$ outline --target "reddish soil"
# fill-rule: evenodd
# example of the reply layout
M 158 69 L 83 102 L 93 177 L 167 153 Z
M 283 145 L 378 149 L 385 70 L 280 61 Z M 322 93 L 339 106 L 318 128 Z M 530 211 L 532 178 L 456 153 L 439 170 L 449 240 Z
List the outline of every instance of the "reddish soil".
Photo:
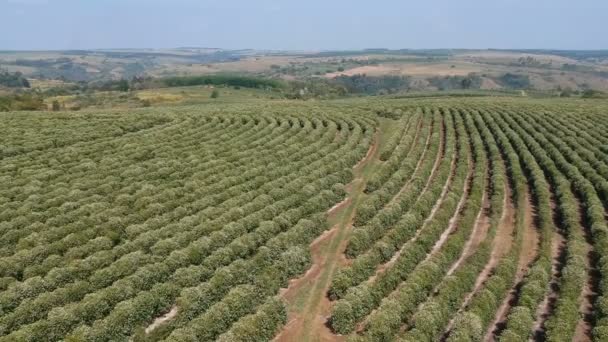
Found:
M 347 197 L 342 201 L 338 203 L 331 208 L 327 211 L 328 216 L 330 216 L 336 212 L 337 212 L 341 211 L 344 207 L 348 206 L 351 200 L 351 199 Z
M 518 269 L 515 276 L 514 285 L 505 299 L 497 311 L 493 322 L 484 337 L 484 341 L 494 341 L 496 336 L 504 329 L 507 316 L 512 306 L 516 304 L 523 279 L 533 261 L 538 253 L 539 237 L 534 217 L 535 215 L 530 193 L 526 193 L 524 216 L 524 234 L 520 253 L 520 257 L 518 261 Z
M 584 210 L 579 202 L 579 218 L 581 226 L 584 230 L 585 237 L 587 248 L 586 271 L 587 269 L 587 281 L 581 294 L 579 311 L 583 317 L 579 321 L 575 330 L 574 341 L 591 341 L 594 318 L 593 309 L 593 305 L 599 295 L 599 289 L 600 275 L 597 266 L 597 257 L 592 242 L 593 239 L 589 225 L 584 220 Z
M 353 168 L 356 172 L 360 172 L 363 167 L 370 162 L 375 157 L 377 157 L 379 146 L 380 137 L 379 136 L 379 132 L 377 131 L 374 136 L 373 141 L 367 152 L 365 157 L 356 164 Z M 356 180 L 353 180 L 349 185 L 351 189 Z
M 421 228 L 429 222 L 430 222 L 446 196 L 454 173 L 456 158 L 456 153 L 454 152 L 451 159 L 451 173 L 442 190 L 442 192 L 432 209 L 429 215 L 425 220 Z M 440 152 L 437 157 L 430 176 L 426 184 L 419 197 L 426 192 L 433 179 L 440 164 L 444 157 L 445 137 L 445 126 L 443 126 L 442 137 L 440 149 Z M 368 282 L 372 282 L 382 273 L 393 265 L 402 253 L 403 249 L 400 249 L 390 260 L 385 263 L 378 266 L 373 276 L 368 279 Z M 411 239 L 413 240 L 420 234 L 418 233 Z M 405 248 L 406 244 L 402 247 Z
M 453 154 L 451 165 L 451 172 L 450 176 L 446 182 L 438 199 L 434 205 L 429 215 L 425 220 L 415 235 L 410 241 L 415 240 L 420 234 L 421 229 L 431 221 L 440 207 L 444 200 L 450 187 L 454 175 L 456 163 L 456 153 Z M 404 244 L 403 248 L 398 251 L 389 261 L 383 264 L 379 265 L 375 273 L 367 282 L 373 282 L 381 274 L 387 269 L 391 267 L 397 260 L 403 251 L 403 250 L 408 244 Z
M 490 203 L 487 192 L 484 192 L 482 201 L 483 205 L 479 212 L 473 229 L 470 236 L 465 245 L 462 253 L 460 257 L 447 272 L 447 276 L 449 276 L 469 257 L 474 253 L 477 248 L 486 238 L 490 225 L 490 218 L 488 214 L 490 207 Z
M 289 280 L 288 287 L 280 290 L 280 294 L 285 300 L 289 302 L 293 301 L 301 288 L 313 282 L 319 275 L 322 269 L 322 266 L 327 262 L 327 256 L 323 255 L 320 250 L 324 243 L 331 240 L 337 232 L 339 227 L 337 225 L 326 231 L 314 240 L 310 245 L 312 261 L 312 265 L 302 277 Z
M 178 313 L 178 309 L 175 305 L 171 307 L 170 311 L 169 311 L 160 317 L 156 318 L 153 322 L 152 324 L 145 328 L 145 334 L 149 334 L 150 333 L 159 326 L 172 319 L 176 317 Z
M 283 341 L 287 342 L 304 340 L 309 336 L 314 336 L 314 341 L 342 341 L 346 338 L 334 334 L 326 324 L 331 311 L 331 303 L 326 295 L 333 273 L 342 263 L 344 253 L 354 217 L 356 208 L 354 208 L 346 220 L 337 224 L 331 229 L 320 236 L 310 244 L 313 266 L 301 277 L 290 281 L 287 289 L 281 291 L 281 295 L 286 302 L 293 304 L 301 294 L 308 294 L 301 313 L 290 310 L 288 322 L 274 340 L 278 342 Z M 354 191 L 361 191 L 365 186 L 354 186 L 364 181 L 360 175 L 347 186 L 349 196 L 341 205 L 332 211 L 333 216 L 348 209 L 353 204 Z M 357 164 L 354 171 L 359 172 L 368 162 L 377 157 L 379 138 L 377 133 L 368 152 L 362 161 Z M 331 247 L 337 245 L 336 249 Z M 316 291 L 321 287 L 321 291 Z M 314 335 L 309 333 L 313 331 Z
M 312 267 L 301 277 L 296 279 L 290 280 L 288 288 L 281 292 L 281 296 L 288 302 L 293 302 L 298 294 L 305 288 L 319 281 L 323 268 L 327 266 L 328 258 L 330 255 L 325 254 L 321 251 L 321 247 L 326 243 L 332 242 L 339 228 L 338 224 L 330 230 L 323 234 L 311 244 L 311 251 L 313 262 Z M 296 341 L 303 335 L 304 323 L 304 316 L 290 311 L 288 323 L 284 327 L 279 335 L 275 337 L 274 341 L 283 341 L 287 342 Z M 315 321 L 314 325 L 321 328 L 319 331 L 320 341 L 341 341 L 342 339 L 332 333 L 330 329 L 325 326 L 326 316 L 323 314 L 330 311 L 330 303 L 326 296 L 323 297 L 318 308 L 318 313 L 315 317 Z
M 425 142 L 424 150 L 416 165 L 416 166 L 412 173 L 412 176 L 417 173 L 420 167 L 423 162 L 428 151 L 430 144 L 432 133 L 434 127 L 434 123 L 431 125 L 429 134 Z M 389 203 L 393 203 L 400 195 L 408 189 L 411 183 L 413 177 L 410 178 L 402 187 L 397 194 L 395 194 Z M 418 137 L 420 129 L 416 133 L 416 141 L 420 138 Z M 409 157 L 411 150 L 407 152 L 406 158 Z
M 458 218 L 460 215 L 463 207 L 467 200 L 473 173 L 473 161 L 470 156 L 468 161 L 469 165 L 467 177 L 464 186 L 464 192 L 450 221 L 448 226 L 433 247 L 431 251 L 428 252 L 425 258 L 421 263 L 422 264 L 432 257 L 443 245 L 449 236 L 457 227 Z M 358 324 L 356 332 L 360 332 L 364 329 L 368 319 L 376 310 L 375 308 L 363 321 Z M 420 234 L 421 230 L 418 230 L 414 238 L 417 238 Z M 402 326 L 401 329 L 402 331 L 405 326 Z M 431 292 L 435 292 L 436 288 Z M 392 295 L 390 293 L 387 297 Z
M 509 182 L 505 182 L 505 194 L 503 202 L 502 216 L 498 224 L 496 234 L 493 241 L 492 251 L 490 259 L 476 280 L 473 290 L 465 298 L 456 316 L 464 310 L 470 302 L 475 294 L 479 292 L 489 277 L 501 258 L 509 252 L 512 244 L 515 220 L 515 211 L 511 197 L 512 192 L 508 183 Z M 442 340 L 448 337 L 454 323 L 454 319 L 452 319 L 447 326 Z M 484 207 L 488 206 L 484 201 Z
M 513 241 L 513 235 L 515 228 L 515 210 L 512 198 L 512 191 L 507 181 L 505 184 L 505 196 L 502 216 L 498 227 L 494 245 L 490 261 L 492 267 L 496 266 L 500 258 L 505 255 L 510 251 Z
M 444 159 L 445 156 L 446 132 L 445 122 L 442 119 L 441 126 L 440 144 L 436 159 L 431 172 L 423 190 L 422 190 L 421 194 L 425 193 L 434 179 L 440 164 Z M 455 154 L 452 158 L 453 159 L 455 158 Z
M 458 204 L 454 214 L 450 220 L 448 226 L 438 239 L 433 247 L 425 259 L 425 260 L 429 258 L 437 252 L 443 245 L 449 236 L 454 232 L 457 227 L 458 219 L 466 202 L 468 198 L 469 191 L 473 173 L 473 161 L 469 156 L 468 166 L 469 164 L 467 178 L 464 185 L 464 191 Z
M 376 132 L 373 139 L 372 143 L 365 157 L 358 162 L 353 168 L 355 170 L 360 170 L 364 165 L 370 161 L 373 156 L 377 153 L 379 141 L 379 137 L 378 132 Z
M 592 340 L 592 333 L 594 317 L 593 310 L 593 304 L 598 295 L 599 282 L 600 276 L 598 270 L 595 268 L 589 268 L 589 276 L 587 282 L 584 287 L 581 296 L 581 304 L 578 311 L 582 314 L 583 318 L 579 321 L 575 330 L 574 340 L 584 342 Z M 589 250 L 588 257 L 589 263 L 594 257 L 594 250 Z M 587 265 L 591 267 L 591 264 Z
M 564 265 L 566 254 L 566 239 L 562 233 L 562 232 L 556 230 L 553 234 L 552 239 L 552 272 L 551 279 L 549 284 L 550 290 L 539 306 L 536 313 L 536 320 L 533 327 L 534 334 L 536 340 L 544 340 L 544 324 L 553 311 L 558 297 L 559 284 L 559 280 L 561 276 L 561 271 Z

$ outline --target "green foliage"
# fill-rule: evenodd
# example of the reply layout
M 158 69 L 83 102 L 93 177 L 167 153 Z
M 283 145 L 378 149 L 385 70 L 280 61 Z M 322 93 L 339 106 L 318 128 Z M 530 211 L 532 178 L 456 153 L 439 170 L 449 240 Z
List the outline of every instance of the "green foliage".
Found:
M 604 98 L 608 97 L 602 92 L 595 90 L 591 89 L 587 89 L 582 92 L 581 97 L 584 98 L 588 99 L 595 98 Z
M 47 113 L 43 115 L 10 113 L 3 117 L 4 138 L 14 143 L 1 147 L 2 158 L 11 158 L 16 163 L 29 163 L 27 155 L 33 152 L 43 160 L 52 159 L 28 180 L 27 192 L 40 194 L 30 199 L 44 204 L 45 218 L 20 210 L 2 212 L 2 220 L 15 221 L 14 229 L 0 223 L 2 243 L 0 261 L 2 277 L 0 333 L 4 339 L 119 341 L 134 335 L 142 338 L 142 329 L 177 303 L 178 316 L 153 332 L 154 338 L 187 338 L 214 339 L 223 334 L 243 338 L 254 329 L 258 337 L 269 340 L 286 318 L 284 307 L 270 300 L 283 287 L 310 267 L 309 244 L 326 229 L 325 212 L 345 197 L 344 185 L 352 180 L 352 167 L 367 154 L 375 122 L 362 111 L 343 114 L 335 111 L 321 117 L 307 107 L 282 107 L 271 113 L 249 106 L 232 106 L 230 111 L 218 114 L 215 107 L 156 111 L 152 109 L 127 115 Z M 15 174 L 7 193 L 14 193 L 21 183 Z M 54 177 L 59 177 L 44 190 L 36 187 Z M 89 186 L 66 189 L 69 180 Z M 36 134 L 44 139 L 21 139 Z M 58 156 L 57 151 L 67 149 L 71 152 Z M 18 195 L 14 201 L 29 201 Z
M 249 76 L 245 76 L 224 74 L 215 74 L 217 75 L 195 76 L 171 77 L 162 79 L 161 82 L 169 87 L 177 87 L 203 85 L 218 85 L 237 86 L 247 88 L 281 88 L 285 85 L 279 80 Z
M 30 88 L 30 82 L 25 78 L 21 72 L 9 73 L 11 72 L 0 70 L 0 86 L 12 88 Z
M 472 73 L 466 76 L 455 76 L 433 77 L 428 79 L 429 83 L 433 86 L 442 91 L 446 90 L 463 89 L 478 89 L 481 87 L 482 79 L 479 75 Z
M 542 323 L 547 341 L 571 340 L 579 320 L 583 288 L 593 279 L 592 266 L 603 276 L 608 273 L 608 229 L 604 215 L 608 196 L 607 141 L 602 120 L 606 105 L 600 101 L 491 98 L 426 98 L 295 102 L 231 105 L 216 102 L 200 106 L 103 113 L 93 112 L 2 113 L 0 129 L 0 207 L 0 341 L 74 341 L 169 340 L 270 341 L 286 322 L 289 308 L 278 295 L 312 266 L 311 245 L 329 226 L 327 210 L 346 198 L 354 187 L 366 192 L 351 203 L 357 204 L 345 251 L 349 260 L 332 274 L 328 296 L 334 301 L 328 325 L 353 341 L 481 341 L 516 283 L 520 286 L 497 339 L 516 342 L 530 338 L 540 304 L 558 287 L 550 315 Z M 526 230 L 523 214 L 530 199 L 539 238 L 535 256 L 520 281 L 516 282 Z M 608 284 L 599 281 L 599 297 L 594 303 L 594 338 L 603 340 L 608 326 Z M 566 252 L 558 275 L 552 272 L 552 240 L 556 227 L 566 236 Z M 514 220 L 507 253 L 492 258 L 503 216 L 506 223 Z M 361 184 L 356 164 L 366 156 L 374 139 L 381 142 L 363 173 L 368 184 Z M 174 307 L 177 315 L 146 334 L 145 327 Z M 479 217 L 489 221 L 482 239 L 472 244 Z M 598 259 L 587 259 L 591 249 Z
M 391 75 L 379 76 L 368 76 L 364 74 L 356 74 L 358 75 L 349 76 L 341 75 L 332 80 L 335 83 L 346 88 L 349 93 L 359 93 L 373 95 L 379 95 L 390 94 L 409 89 L 411 78 L 407 76 L 395 76 Z
M 11 95 L 5 96 L 0 96 L 0 112 L 13 111 L 28 111 L 43 110 L 48 109 L 43 99 L 39 94 L 32 92 L 28 92 L 26 93 L 19 93 Z
M 498 83 L 507 88 L 516 89 L 525 89 L 529 88 L 531 84 L 528 75 L 520 74 L 506 73 L 501 76 L 497 78 Z

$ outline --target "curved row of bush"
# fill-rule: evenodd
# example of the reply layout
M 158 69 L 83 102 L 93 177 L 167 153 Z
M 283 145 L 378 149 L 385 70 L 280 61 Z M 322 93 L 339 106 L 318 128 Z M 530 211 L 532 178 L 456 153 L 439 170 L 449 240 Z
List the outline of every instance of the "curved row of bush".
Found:
M 58 228 L 45 227 L 43 234 L 33 235 L 38 239 L 43 239 L 48 242 L 46 246 L 34 246 L 38 249 L 25 249 L 14 255 L 9 258 L 3 258 L 0 262 L 5 261 L 12 268 L 6 267 L 7 271 L 18 266 L 15 265 L 28 265 L 31 263 L 42 262 L 42 258 L 48 257 L 49 253 L 59 253 L 81 241 L 72 238 L 71 243 L 66 243 L 65 239 L 57 241 L 54 244 L 48 245 L 54 241 L 45 237 L 48 236 L 60 238 L 67 236 L 71 233 L 87 234 L 90 236 L 97 236 L 97 232 L 104 229 L 104 224 L 100 224 L 101 222 L 89 220 L 83 222 L 73 221 L 73 219 L 55 221 Z M 82 210 L 76 210 L 73 214 L 74 218 L 82 217 L 90 211 L 98 208 L 83 206 Z M 137 206 L 138 202 L 134 203 L 138 209 L 144 212 L 140 215 L 146 215 L 145 205 L 150 205 L 156 203 L 160 204 L 158 200 L 147 202 L 141 202 L 144 206 Z M 107 222 L 106 225 L 115 225 L 117 224 L 126 225 L 130 223 L 128 220 L 122 220 L 119 222 Z M 86 229 L 87 222 L 90 225 L 95 223 L 98 229 Z M 142 192 L 135 193 L 139 201 L 142 201 Z M 101 218 L 108 217 L 101 213 L 94 213 Z M 165 210 L 171 210 L 171 205 L 162 208 Z M 125 163 L 133 162 L 125 158 Z M 159 200 L 167 200 L 167 198 L 159 197 Z M 182 174 L 177 174 L 174 176 L 187 176 Z M 214 171 L 217 172 L 220 171 L 211 169 L 210 172 Z M 148 177 L 155 177 L 148 173 Z M 116 172 L 116 170 L 112 170 L 111 172 Z M 154 214 L 153 210 L 150 215 Z M 205 167 L 204 163 L 201 167 Z M 280 133 L 280 129 L 277 133 Z M 135 215 L 133 218 L 137 218 Z M 77 207 L 77 205 L 72 206 Z
M 99 278 L 99 285 L 76 280 L 73 286 L 63 286 L 52 292 L 54 297 L 40 296 L 22 303 L 33 308 L 35 303 L 43 309 L 37 312 L 19 305 L 19 313 L 34 313 L 34 317 L 27 315 L 15 327 L 20 327 L 5 338 L 12 339 L 60 338 L 78 325 L 82 326 L 73 331 L 74 336 L 87 336 L 94 340 L 106 340 L 129 335 L 141 325 L 169 307 L 184 287 L 193 286 L 207 279 L 221 279 L 218 267 L 227 266 L 229 270 L 241 270 L 246 275 L 238 258 L 249 259 L 266 241 L 287 228 L 301 218 L 325 210 L 344 196 L 344 189 L 336 184 L 349 182 L 352 177 L 351 167 L 367 153 L 373 130 L 365 126 L 369 120 L 337 120 L 335 127 L 343 130 L 336 134 L 317 124 L 319 136 L 331 138 L 330 144 L 306 134 L 300 136 L 316 142 L 322 147 L 311 146 L 306 150 L 311 158 L 297 151 L 289 139 L 297 136 L 302 127 L 295 129 L 300 124 L 313 128 L 311 121 L 288 120 L 284 131 L 289 138 L 268 140 L 265 144 L 279 145 L 278 157 L 284 160 L 289 157 L 300 162 L 304 167 L 292 163 L 281 168 L 276 179 L 270 174 L 265 178 L 256 177 L 250 191 L 263 188 L 267 194 L 262 206 L 246 215 L 246 211 L 237 210 L 217 211 L 222 207 L 210 208 L 200 218 L 210 217 L 217 220 L 198 222 L 192 220 L 186 223 L 191 227 L 184 230 L 159 226 L 155 229 L 133 226 L 121 240 L 130 243 L 136 253 L 122 254 L 136 256 L 133 264 L 125 259 L 126 272 L 120 272 L 116 277 L 115 272 L 103 273 L 115 279 Z M 247 156 L 241 151 L 236 159 L 226 153 L 227 161 L 245 166 L 252 156 Z M 160 231 L 159 239 L 142 239 L 144 234 Z M 237 196 L 244 191 L 236 188 L 226 193 L 231 196 Z M 268 206 L 283 198 L 287 199 L 282 206 L 276 207 Z M 251 202 L 254 191 L 241 199 Z M 273 219 L 274 223 L 257 225 L 265 219 Z M 216 230 L 212 235 L 219 244 L 204 236 Z M 249 216 L 262 208 L 266 214 Z M 290 273 L 282 276 L 285 281 L 296 273 Z M 225 283 L 223 288 L 228 289 L 237 284 Z M 92 285 L 100 289 L 88 295 Z M 45 318 L 30 324 L 36 316 Z M 48 306 L 48 300 L 55 301 L 56 305 Z M 255 146 L 260 149 L 264 140 L 256 139 L 262 143 Z M 294 148 L 294 154 L 284 148 Z M 117 253 L 124 253 L 125 249 L 119 248 Z M 52 282 L 56 278 L 46 278 Z M 274 169 L 272 164 L 265 165 Z M 239 224 L 228 224 L 232 221 Z
M 589 271 L 586 265 L 587 249 L 585 245 L 584 236 L 579 223 L 578 206 L 576 201 L 570 193 L 571 186 L 578 191 L 584 203 L 586 220 L 591 224 L 593 237 L 595 244 L 602 243 L 608 231 L 606 225 L 605 220 L 601 219 L 602 211 L 597 208 L 601 203 L 595 191 L 589 191 L 591 180 L 585 177 L 580 170 L 584 170 L 586 164 L 576 159 L 570 159 L 577 161 L 574 165 L 568 163 L 564 155 L 568 154 L 567 148 L 563 144 L 553 143 L 545 136 L 534 132 L 530 123 L 520 123 L 519 128 L 523 135 L 523 128 L 527 127 L 528 144 L 533 147 L 537 157 L 546 172 L 551 175 L 555 184 L 561 211 L 561 218 L 564 225 L 568 228 L 568 255 L 560 284 L 560 293 L 554 314 L 547 323 L 547 337 L 551 340 L 566 340 L 574 335 L 575 328 L 580 319 L 579 307 L 583 289 L 586 284 Z M 564 178 L 560 173 L 560 169 L 573 181 L 572 183 Z
M 423 155 L 423 159 L 414 169 L 410 179 L 398 194 L 393 198 L 381 209 L 376 211 L 375 215 L 362 226 L 356 226 L 349 240 L 345 253 L 347 257 L 353 258 L 368 250 L 375 242 L 385 235 L 402 216 L 420 199 L 420 195 L 424 193 L 426 186 L 430 181 L 437 162 L 443 163 L 445 169 L 450 162 L 444 156 L 444 149 L 447 130 L 442 129 L 432 133 L 430 137 L 430 141 Z M 443 123 L 436 125 L 443 126 Z M 430 207 L 426 206 L 430 211 Z
M 132 247 L 129 249 L 119 248 L 115 248 L 111 251 L 118 253 L 118 252 L 127 253 L 131 252 L 131 253 L 135 251 L 153 247 L 159 243 L 155 241 L 159 239 L 157 238 L 150 240 L 152 231 L 151 232 L 148 227 L 147 230 L 141 237 L 145 237 L 145 239 L 140 239 L 139 235 L 128 234 L 130 238 L 138 237 L 137 239 L 133 240 Z M 54 283 L 47 283 L 42 286 L 36 286 L 42 290 L 47 290 L 52 289 L 53 284 L 59 284 L 61 280 L 65 281 L 66 277 L 71 278 L 69 275 L 64 272 L 60 272 L 59 268 L 54 270 L 57 275 L 61 274 L 63 276 L 59 277 L 55 275 L 48 279 Z M 175 229 L 179 227 L 169 225 L 163 228 L 163 231 L 166 231 L 175 233 L 179 233 L 185 237 L 181 239 L 179 240 L 184 241 L 189 241 L 185 238 L 189 236 L 184 234 L 191 230 L 193 228 L 187 229 L 183 229 L 188 227 L 180 224 L 179 229 Z M 95 274 L 99 274 L 101 277 L 97 281 L 92 278 L 92 283 L 98 283 L 100 279 L 106 282 L 114 276 L 116 271 L 110 269 L 109 272 L 103 272 L 99 270 L 95 271 Z M 260 201 L 256 201 L 250 202 L 254 206 L 250 206 L 252 209 L 259 210 L 263 207 L 272 203 L 272 198 L 268 198 L 261 201 L 262 207 L 257 204 Z M 101 267 L 98 261 L 96 264 L 91 265 L 89 261 L 89 263 L 82 263 L 82 265 L 86 267 L 92 271 L 95 270 L 91 267 L 94 265 L 97 268 Z M 213 229 L 221 228 L 222 221 L 216 222 L 219 224 L 210 225 L 210 227 L 217 227 Z M 26 293 L 30 295 L 33 294 L 31 288 L 28 292 L 20 291 L 18 293 Z M 2 298 L 4 298 L 11 293 L 9 292 L 3 294 Z M 161 235 L 160 238 L 164 237 L 165 238 L 171 238 L 171 236 Z M 65 271 L 77 271 L 73 268 L 69 268 Z M 273 184 L 269 183 L 270 186 L 266 188 L 270 189 L 273 188 Z M 252 198 L 250 196 L 244 197 L 250 201 Z M 247 210 L 239 214 L 242 215 L 247 214 Z M 18 290 L 20 287 L 13 287 L 10 289 Z M 197 222 L 194 220 L 189 220 L 189 221 L 192 224 Z M 116 258 L 116 256 L 113 258 L 105 259 L 111 261 Z M 275 196 L 275 201 L 281 198 Z M 232 212 L 227 213 L 232 216 L 234 216 Z M 147 243 L 146 245 L 142 245 L 141 242 Z M 77 273 L 82 275 L 82 270 Z M 195 236 L 189 235 L 190 238 L 193 238 Z M 237 203 L 229 203 L 234 205 Z M 4 304 L 3 307 L 8 308 Z M 243 191 L 238 191 L 237 194 Z M 298 189 L 295 186 L 294 189 Z M 236 188 L 231 190 L 237 190 Z M 228 219 L 231 216 L 227 216 Z M 246 206 L 244 209 L 248 208 Z M 157 249 L 155 250 L 162 251 Z M 206 224 L 209 225 L 209 223 Z M 117 274 L 120 275 L 120 273 Z
M 279 327 L 283 325 L 287 322 L 287 315 L 286 310 L 282 302 L 276 298 L 271 298 L 258 309 L 256 313 L 244 317 L 234 324 L 232 326 L 229 331 L 218 337 L 218 342 L 237 342 L 260 341 L 271 341 Z
M 523 239 L 526 187 L 527 182 L 520 165 L 518 156 L 502 131 L 493 130 L 497 127 L 482 121 L 482 116 L 478 114 L 475 118 L 478 127 L 489 148 L 494 171 L 492 183 L 495 189 L 500 185 L 500 176 L 506 173 L 507 177 L 504 181 L 504 186 L 511 189 L 511 196 L 515 210 L 515 218 L 512 241 L 509 251 L 497 263 L 491 275 L 485 282 L 483 288 L 472 297 L 465 310 L 454 318 L 454 324 L 447 338 L 450 342 L 471 340 L 476 341 L 482 340 L 485 332 L 491 324 L 500 305 L 505 300 L 513 284 L 518 265 Z M 499 204 L 493 199 L 491 208 L 496 208 Z M 496 165 L 505 164 L 500 166 L 496 171 Z M 502 241 L 496 241 L 496 243 L 507 243 Z M 512 200 L 505 197 L 504 201 Z M 490 126 L 494 132 L 489 131 Z M 493 216 L 494 221 L 497 216 Z
M 392 293 L 383 299 L 381 304 L 376 311 L 369 316 L 366 327 L 361 339 L 371 341 L 391 341 L 402 325 L 409 320 L 421 303 L 423 303 L 445 277 L 448 270 L 460 257 L 466 242 L 469 238 L 481 206 L 482 197 L 484 189 L 484 181 L 486 177 L 487 163 L 483 149 L 483 144 L 476 130 L 469 121 L 465 120 L 472 147 L 474 164 L 465 196 L 466 200 L 463 208 L 455 214 L 457 228 L 438 249 L 435 253 L 431 254 L 420 263 L 402 284 Z
M 517 304 L 512 307 L 506 322 L 506 327 L 499 339 L 508 341 L 528 338 L 532 331 L 532 327 L 535 321 L 537 308 L 549 291 L 549 283 L 551 276 L 552 255 L 551 246 L 554 227 L 550 202 L 551 198 L 550 187 L 541 168 L 534 157 L 530 152 L 519 134 L 514 131 L 511 126 L 507 125 L 499 114 L 487 112 L 483 114 L 491 117 L 505 133 L 519 155 L 523 168 L 530 180 L 530 187 L 536 208 L 536 221 L 539 234 L 539 250 L 536 258 L 525 277 L 517 300 Z
M 376 234 L 372 228 L 372 235 L 365 230 L 355 230 L 347 247 L 347 254 L 349 246 L 354 245 L 367 251 L 363 255 L 359 252 L 352 264 L 339 270 L 334 276 L 329 292 L 330 297 L 336 299 L 343 297 L 347 290 L 365 280 L 373 274 L 379 264 L 386 262 L 402 247 L 404 243 L 413 238 L 416 232 L 430 213 L 434 204 L 439 200 L 450 177 L 456 162 L 455 158 L 456 136 L 452 116 L 446 116 L 446 137 L 445 150 L 437 156 L 442 158 L 434 176 L 430 177 L 432 172 L 427 165 L 415 185 L 411 185 L 404 197 L 408 200 L 399 199 L 399 204 L 403 213 L 397 212 L 396 216 L 400 215 L 397 222 L 382 222 L 388 228 L 376 230 L 384 234 L 379 238 L 373 238 Z
M 403 167 L 406 162 L 414 161 L 414 165 L 419 161 L 420 157 L 425 149 L 426 144 L 431 134 L 433 127 L 432 122 L 430 122 L 427 111 L 421 113 L 417 113 L 414 119 L 420 116 L 419 124 L 411 126 L 414 130 L 414 132 L 404 134 L 400 143 L 393 152 L 388 160 L 381 164 L 378 169 L 372 175 L 367 182 L 365 190 L 366 193 L 372 193 L 384 186 L 387 181 L 394 177 L 398 184 L 407 179 L 408 173 L 403 171 L 399 172 Z M 412 167 L 409 173 L 414 170 Z
M 398 119 L 397 126 L 396 130 L 393 133 L 387 140 L 385 144 L 381 147 L 379 157 L 380 161 L 386 161 L 390 158 L 393 153 L 395 149 L 400 143 L 404 135 L 409 131 L 409 127 L 416 124 L 415 115 L 404 115 Z
M 427 300 L 422 302 L 406 322 L 406 331 L 401 339 L 408 340 L 437 340 L 440 336 L 452 315 L 458 310 L 464 297 L 473 287 L 479 274 L 489 259 L 491 251 L 491 238 L 494 229 L 490 229 L 486 237 L 471 255 L 464 260 L 451 275 L 445 276 L 442 281 L 437 284 Z M 476 166 L 468 199 L 464 210 L 457 224 L 459 233 L 469 230 L 460 236 L 463 240 L 462 248 L 472 238 L 473 228 L 477 223 L 480 213 L 484 210 L 483 206 L 484 196 L 490 196 L 486 192 L 489 185 L 489 165 L 483 142 L 468 113 L 460 112 L 465 119 L 469 133 L 473 140 L 475 161 Z M 461 248 L 459 261 L 465 251 Z
M 424 260 L 448 225 L 454 215 L 461 197 L 464 193 L 469 171 L 468 159 L 471 153 L 467 134 L 462 120 L 458 115 L 455 120 L 458 139 L 456 167 L 450 183 L 447 196 L 440 200 L 440 205 L 437 211 L 431 219 L 425 222 L 421 222 L 420 231 L 416 239 L 409 240 L 402 248 L 398 258 L 372 282 L 366 282 L 349 289 L 345 296 L 335 304 L 330 321 L 332 327 L 336 332 L 344 334 L 353 331 L 357 323 L 381 304 L 382 300 L 405 280 L 416 274 L 411 272 Z

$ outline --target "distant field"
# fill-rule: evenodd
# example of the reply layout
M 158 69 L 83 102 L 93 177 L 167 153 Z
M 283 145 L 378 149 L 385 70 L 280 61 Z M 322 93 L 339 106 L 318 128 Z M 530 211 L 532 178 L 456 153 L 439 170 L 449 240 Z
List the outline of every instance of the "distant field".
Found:
M 402 98 L 368 97 L 323 101 L 270 100 L 269 90 L 221 88 L 219 99 L 209 97 L 214 88 L 204 86 L 131 91 L 129 99 L 173 106 L 112 110 L 96 108 L 81 112 L 0 112 L 0 341 L 424 341 L 605 341 L 608 337 L 608 156 L 608 101 L 600 99 L 529 99 L 517 92 L 412 93 Z
M 12 72 L 22 72 L 30 79 L 62 79 L 72 82 L 96 82 L 145 76 L 160 77 L 202 75 L 222 73 L 235 73 L 293 80 L 305 80 L 309 78 L 322 77 L 330 79 L 340 75 L 365 74 L 371 76 L 400 75 L 409 76 L 418 81 L 417 90 L 435 90 L 424 81 L 431 77 L 462 76 L 476 75 L 489 80 L 508 73 L 529 76 L 530 84 L 525 87 L 543 90 L 567 89 L 578 90 L 592 89 L 608 91 L 608 51 L 496 50 L 380 50 L 308 52 L 304 51 L 278 51 L 228 50 L 197 48 L 177 49 L 140 49 L 73 51 L 0 51 L 0 68 Z M 482 89 L 497 87 L 486 83 Z M 497 88 L 509 88 L 509 86 L 498 84 Z

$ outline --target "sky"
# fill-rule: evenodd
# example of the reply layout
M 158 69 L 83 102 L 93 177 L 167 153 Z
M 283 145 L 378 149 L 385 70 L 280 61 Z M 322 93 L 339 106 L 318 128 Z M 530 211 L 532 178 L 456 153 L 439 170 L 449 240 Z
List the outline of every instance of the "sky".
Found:
M 231 49 L 312 50 L 337 50 L 370 48 L 411 49 L 439 48 L 506 48 L 581 49 L 608 49 L 608 0 L 377 0 L 373 1 L 349 0 L 150 0 L 0 0 L 0 50 L 40 50 L 130 48 L 211 47 Z

